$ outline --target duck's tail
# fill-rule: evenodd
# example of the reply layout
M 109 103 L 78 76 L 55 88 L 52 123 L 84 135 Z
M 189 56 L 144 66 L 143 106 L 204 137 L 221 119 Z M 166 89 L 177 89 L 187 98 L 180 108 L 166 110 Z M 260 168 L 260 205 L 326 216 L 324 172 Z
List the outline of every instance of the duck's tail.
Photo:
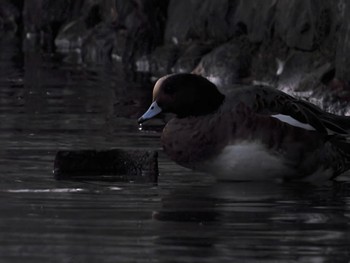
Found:
M 348 132 L 350 135 L 350 116 L 341 116 L 332 114 L 328 114 L 324 117 L 331 123 L 335 123 L 344 130 Z
M 317 106 L 305 101 L 300 101 L 301 104 L 318 117 L 321 122 L 325 127 L 326 128 L 337 133 L 348 134 L 350 134 L 350 116 L 343 116 L 337 115 L 323 111 L 318 107 Z
M 332 147 L 333 149 L 333 168 L 335 172 L 333 177 L 332 178 L 332 179 L 339 175 L 340 174 L 350 169 L 350 134 L 346 135 L 331 135 L 329 140 L 334 147 Z

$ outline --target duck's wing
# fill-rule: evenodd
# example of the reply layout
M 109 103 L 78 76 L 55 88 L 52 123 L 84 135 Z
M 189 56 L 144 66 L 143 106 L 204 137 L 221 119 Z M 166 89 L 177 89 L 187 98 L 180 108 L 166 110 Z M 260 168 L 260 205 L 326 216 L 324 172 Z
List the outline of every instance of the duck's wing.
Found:
M 264 87 L 260 87 L 255 94 L 254 107 L 257 113 L 263 114 L 267 114 L 274 118 L 278 119 L 291 125 L 303 128 L 309 130 L 314 130 L 321 133 L 328 134 L 349 134 L 350 128 L 350 117 L 342 116 L 338 116 L 324 111 L 309 102 L 295 98 L 275 89 Z

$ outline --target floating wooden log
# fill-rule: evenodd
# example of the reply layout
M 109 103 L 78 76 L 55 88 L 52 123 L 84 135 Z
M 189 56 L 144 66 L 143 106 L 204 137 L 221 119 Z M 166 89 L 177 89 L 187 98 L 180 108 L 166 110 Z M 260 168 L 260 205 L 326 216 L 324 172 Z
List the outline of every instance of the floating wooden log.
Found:
M 142 151 L 134 150 L 113 149 L 104 151 L 90 150 L 82 150 L 72 151 L 66 150 L 57 152 L 54 164 L 54 175 L 57 180 L 87 180 L 120 181 L 153 182 L 157 182 L 158 176 L 158 155 L 156 151 Z

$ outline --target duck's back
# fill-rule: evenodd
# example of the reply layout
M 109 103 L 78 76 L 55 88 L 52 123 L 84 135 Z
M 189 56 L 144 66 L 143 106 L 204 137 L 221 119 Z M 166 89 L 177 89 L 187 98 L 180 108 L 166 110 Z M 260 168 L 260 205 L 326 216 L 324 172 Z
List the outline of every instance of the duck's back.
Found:
M 342 152 L 328 137 L 327 131 L 328 127 L 323 127 L 323 122 L 318 120 L 316 108 L 312 113 L 317 117 L 310 120 L 304 117 L 303 112 L 292 112 L 292 119 L 295 123 L 291 123 L 279 116 L 287 116 L 290 109 L 287 107 L 299 106 L 298 101 L 286 94 L 270 88 L 246 87 L 240 87 L 225 96 L 225 100 L 218 110 L 210 114 L 172 119 L 166 126 L 162 135 L 162 141 L 165 151 L 171 159 L 186 167 L 215 174 L 221 179 L 230 180 L 249 180 L 298 179 L 317 177 L 330 178 L 346 169 L 347 158 L 342 158 Z M 338 164 L 344 167 L 340 170 L 336 168 Z M 334 164 L 334 158 L 340 159 Z M 325 118 L 330 116 L 324 113 Z M 282 113 L 278 112 L 282 108 Z

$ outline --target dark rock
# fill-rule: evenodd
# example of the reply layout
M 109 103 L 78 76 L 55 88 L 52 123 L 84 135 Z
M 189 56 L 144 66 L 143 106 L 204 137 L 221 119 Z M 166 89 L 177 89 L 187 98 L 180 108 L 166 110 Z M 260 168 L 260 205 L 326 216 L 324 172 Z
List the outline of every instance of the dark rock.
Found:
M 241 83 L 244 78 L 250 76 L 251 61 L 252 57 L 250 52 L 248 52 L 249 48 L 243 47 L 244 45 L 240 45 L 245 41 L 231 41 L 219 46 L 203 57 L 200 62 L 196 68 L 193 72 L 204 76 L 209 78 L 221 88 L 224 90 L 227 88 L 232 88 L 232 84 L 237 83 Z
M 238 0 L 237 3 L 237 7 L 234 14 L 230 16 L 231 23 L 236 29 L 236 30 L 240 29 L 242 33 L 247 35 L 251 42 L 262 42 L 271 38 L 274 32 L 276 7 L 278 0 L 266 0 L 262 1 L 246 0 Z
M 279 0 L 277 3 L 275 25 L 276 34 L 290 47 L 309 51 L 314 50 L 320 46 L 322 42 L 329 34 L 332 25 L 331 8 L 331 3 L 326 0 L 315 1 L 283 0 Z
M 103 5 L 97 1 L 80 1 L 81 14 L 63 24 L 60 29 L 55 38 L 55 44 L 58 50 L 61 52 L 81 51 L 84 43 L 87 49 L 86 53 L 89 53 L 89 49 L 94 41 L 97 46 L 95 49 L 96 53 L 101 52 L 98 39 L 113 37 L 115 30 L 112 30 L 110 25 L 116 20 L 117 16 L 115 6 L 111 4 L 111 1 L 105 1 L 110 4 Z M 90 54 L 85 54 L 88 59 L 95 57 L 100 58 L 99 56 Z M 90 53 L 94 53 L 92 50 Z M 85 43 L 86 41 L 90 43 Z
M 78 50 L 80 50 L 83 44 L 83 43 L 88 36 L 89 32 L 85 23 L 82 19 L 78 19 L 76 20 L 71 22 L 62 27 L 60 31 L 55 39 L 55 44 L 59 52 L 68 52 Z
M 98 64 L 104 64 L 112 61 L 112 53 L 117 40 L 116 36 L 115 28 L 107 24 L 101 23 L 93 29 L 90 33 L 84 40 L 81 48 L 82 50 L 82 58 L 84 62 L 88 62 Z
M 58 1 L 42 0 L 25 0 L 23 8 L 23 19 L 24 31 L 27 43 L 26 47 L 39 46 L 50 52 L 54 51 L 54 40 L 62 24 L 69 20 L 80 6 L 76 7 L 83 1 L 63 0 Z
M 167 74 L 174 72 L 189 72 L 193 70 L 201 59 L 203 55 L 210 51 L 213 47 L 213 43 L 209 43 L 193 42 L 195 43 L 173 44 L 169 44 L 156 48 L 154 52 L 149 55 L 144 56 L 140 58 L 136 61 L 136 67 L 137 71 L 142 72 L 152 72 L 153 76 L 160 77 Z
M 285 70 L 286 66 L 286 61 L 288 58 L 289 53 L 289 49 L 284 42 L 279 39 L 275 39 L 270 41 L 266 41 L 260 44 L 253 53 L 250 81 L 254 84 L 264 85 L 275 86 L 278 79 L 278 75 L 285 74 L 289 70 Z M 279 70 L 279 66 L 284 68 L 280 68 L 280 73 Z
M 216 1 L 208 0 L 195 0 L 191 1 L 183 0 L 170 0 L 168 10 L 168 18 L 165 33 L 165 41 L 169 43 L 170 42 L 176 41 L 180 43 L 190 40 L 206 40 L 219 41 L 221 42 L 226 40 L 232 35 L 235 30 L 235 28 L 230 24 L 231 18 L 234 14 L 237 5 L 237 1 L 223 0 Z
M 194 42 L 187 45 L 185 46 L 183 51 L 180 51 L 179 57 L 176 62 L 171 71 L 177 73 L 189 72 L 193 71 L 200 61 L 202 57 L 214 48 L 214 43 L 210 42 L 202 43 L 204 42 Z
M 336 48 L 336 56 L 335 60 L 336 66 L 336 78 L 350 82 L 350 3 L 344 2 L 342 8 L 339 13 L 342 18 L 342 22 L 340 27 L 339 34 L 338 42 Z
M 123 56 L 126 49 L 127 48 L 126 45 L 127 32 L 124 30 L 119 30 L 115 32 L 115 36 L 112 53 L 112 60 L 116 62 L 122 62 Z
M 284 68 L 282 72 L 279 77 L 279 84 L 281 89 L 283 89 L 283 86 L 289 86 L 294 87 L 294 92 L 303 92 L 309 90 L 315 89 L 317 85 L 321 84 L 323 76 L 333 68 L 331 60 L 329 60 L 319 52 L 311 52 L 295 51 L 291 51 L 288 56 L 284 62 Z
M 122 60 L 128 69 L 135 70 L 135 60 L 145 55 L 150 53 L 162 42 L 165 23 L 165 13 L 167 1 L 153 0 L 141 1 L 137 0 L 129 1 L 87 1 L 82 1 L 82 9 L 81 13 L 77 18 L 70 20 L 62 26 L 55 40 L 56 47 L 62 52 L 68 53 L 77 51 L 82 53 L 81 61 L 86 62 L 102 63 L 105 61 L 109 61 L 113 58 L 118 61 Z
M 0 3 L 0 34 L 11 33 L 16 33 L 19 25 L 18 26 L 20 15 L 20 11 L 17 6 L 12 3 L 9 1 L 1 0 Z
M 124 53 L 122 59 L 125 65 L 131 69 L 135 69 L 135 64 L 136 60 L 145 55 L 150 53 L 163 42 L 163 35 L 166 19 L 166 10 L 168 1 L 160 0 L 146 0 L 142 1 L 138 0 L 130 1 L 132 4 L 132 10 L 125 16 L 124 21 L 120 19 L 119 24 L 126 29 L 126 39 Z
M 151 54 L 142 57 L 136 61 L 136 65 L 137 71 L 144 72 L 152 72 L 152 74 L 158 77 L 165 75 L 171 72 L 171 70 L 179 56 L 181 47 L 177 45 L 168 44 L 170 45 L 165 45 L 158 48 Z
M 196 72 L 217 81 L 223 88 L 232 87 L 234 83 L 243 83 L 271 85 L 295 95 L 310 96 L 311 100 L 318 98 L 322 101 L 333 102 L 337 99 L 346 101 L 347 95 L 336 96 L 334 91 L 347 90 L 350 79 L 350 3 L 343 0 L 328 1 L 324 0 L 267 0 L 263 1 L 247 0 L 142 0 L 67 0 L 55 1 L 43 0 L 9 1 L 1 0 L 0 6 L 13 6 L 19 10 L 23 4 L 23 23 L 28 42 L 42 46 L 49 51 L 54 51 L 53 39 L 59 50 L 67 53 L 72 61 L 82 63 L 99 63 L 122 62 L 127 72 L 147 72 L 158 77 L 173 72 Z M 14 25 L 20 12 L 2 11 L 0 15 L 0 26 Z M 323 100 L 319 91 L 327 92 L 328 88 L 331 99 Z M 322 107 L 331 107 L 322 102 Z M 342 87 L 333 90 L 333 86 Z M 342 102 L 336 105 L 346 105 Z M 340 112 L 344 110 L 337 106 Z
M 158 169 L 157 152 L 137 151 L 129 151 L 118 149 L 114 149 L 110 150 L 100 151 L 91 150 L 69 151 L 59 151 L 56 155 L 54 166 L 54 175 L 56 179 L 61 180 L 94 180 L 131 181 L 140 181 L 157 182 L 158 174 Z

